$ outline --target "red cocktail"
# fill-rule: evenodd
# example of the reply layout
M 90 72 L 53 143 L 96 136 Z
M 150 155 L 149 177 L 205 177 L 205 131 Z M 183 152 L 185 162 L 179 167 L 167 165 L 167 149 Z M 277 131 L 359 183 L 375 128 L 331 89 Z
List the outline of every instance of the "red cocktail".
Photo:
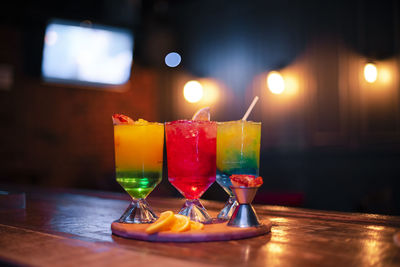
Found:
M 191 217 L 192 220 L 204 222 L 212 220 L 198 200 L 201 196 L 215 180 L 216 174 L 216 139 L 217 127 L 215 122 L 209 121 L 198 121 L 180 120 L 166 123 L 166 134 L 167 152 L 168 168 L 168 178 L 171 183 L 187 200 L 183 208 L 179 213 Z

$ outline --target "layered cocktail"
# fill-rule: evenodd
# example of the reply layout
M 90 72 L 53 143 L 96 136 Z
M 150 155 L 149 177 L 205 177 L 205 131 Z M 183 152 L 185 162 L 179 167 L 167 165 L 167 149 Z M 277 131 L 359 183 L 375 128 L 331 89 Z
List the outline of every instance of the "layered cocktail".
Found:
M 152 211 L 145 200 L 148 195 L 160 182 L 162 178 L 163 150 L 164 138 L 164 125 L 160 123 L 153 123 L 142 120 L 133 122 L 130 118 L 118 117 L 122 115 L 113 115 L 114 125 L 114 138 L 115 152 L 116 180 L 132 198 L 132 202 L 128 208 L 118 221 L 125 223 L 150 223 L 158 218 Z
M 202 222 L 209 222 L 211 218 L 198 200 L 215 180 L 216 176 L 216 144 L 217 126 L 216 122 L 211 121 L 189 120 L 180 120 L 166 123 L 166 140 L 167 150 L 168 178 L 170 182 L 187 200 L 184 206 L 179 213 L 183 215 L 189 216 L 191 220 Z
M 217 139 L 217 174 L 216 178 L 217 182 L 228 194 L 229 198 L 224 207 L 218 215 L 218 218 L 224 220 L 228 220 L 231 216 L 236 206 L 238 205 L 230 187 L 232 184 L 229 177 L 233 174 L 244 174 L 258 176 L 259 172 L 260 143 L 261 135 L 261 122 L 256 122 L 239 120 L 239 121 L 218 122 Z

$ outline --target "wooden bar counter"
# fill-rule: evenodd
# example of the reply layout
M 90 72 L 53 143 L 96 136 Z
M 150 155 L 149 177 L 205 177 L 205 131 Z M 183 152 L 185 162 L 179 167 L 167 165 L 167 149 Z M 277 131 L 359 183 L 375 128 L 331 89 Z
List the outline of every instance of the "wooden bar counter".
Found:
M 26 209 L 14 209 L 6 208 L 0 209 L 0 264 L 39 266 L 181 266 L 194 266 L 400 266 L 400 247 L 396 245 L 393 238 L 394 234 L 400 231 L 400 217 L 366 214 L 318 211 L 277 206 L 254 206 L 260 218 L 269 218 L 273 224 L 271 233 L 254 238 L 224 242 L 178 243 L 155 243 L 125 239 L 111 234 L 110 224 L 120 216 L 129 203 L 127 196 L 123 194 L 74 190 L 18 188 L 26 193 Z M 183 203 L 182 199 L 155 198 L 150 196 L 148 201 L 156 212 L 167 210 L 177 211 Z M 208 201 L 202 202 L 214 217 L 224 203 Z

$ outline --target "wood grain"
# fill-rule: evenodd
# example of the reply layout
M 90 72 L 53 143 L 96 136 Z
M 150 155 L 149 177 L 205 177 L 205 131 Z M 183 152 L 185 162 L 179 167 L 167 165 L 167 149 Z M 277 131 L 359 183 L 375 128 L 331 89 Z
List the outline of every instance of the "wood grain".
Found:
M 116 246 L 112 246 L 79 240 L 72 240 L 68 238 L 55 235 L 42 233 L 3 225 L 0 225 L 0 241 L 1 247 L 0 254 L 0 258 L 7 259 L 9 263 L 16 264 L 27 264 L 37 266 L 86 266 L 91 263 L 96 263 L 96 266 L 129 265 L 133 258 L 136 265 L 141 266 L 157 265 L 161 261 L 168 266 L 174 266 L 187 267 L 187 262 L 171 258 L 158 256 L 146 255 L 127 249 L 123 249 Z M 197 266 L 202 266 L 205 264 L 194 264 Z
M 249 238 L 265 234 L 271 231 L 272 222 L 267 219 L 263 221 L 259 227 L 240 228 L 236 227 L 228 227 L 226 223 L 206 224 L 202 230 L 191 230 L 186 232 L 178 233 L 171 232 L 169 231 L 161 232 L 149 235 L 145 231 L 148 225 L 144 224 L 124 224 L 116 222 L 112 223 L 111 227 L 113 234 L 123 237 L 133 239 L 156 242 L 200 242 L 221 241 L 225 241 Z
M 84 257 L 85 266 L 105 265 L 101 262 L 113 263 L 121 266 L 128 259 L 127 266 L 135 263 L 139 265 L 168 267 L 178 263 L 199 266 L 357 266 L 400 266 L 400 248 L 395 245 L 393 235 L 400 231 L 400 218 L 395 216 L 320 211 L 274 206 L 254 206 L 261 221 L 268 218 L 272 223 L 271 233 L 252 238 L 239 240 L 192 243 L 158 243 L 132 240 L 112 235 L 110 224 L 121 215 L 129 203 L 127 196 L 122 194 L 73 190 L 51 190 L 40 188 L 21 188 L 14 190 L 25 191 L 27 196 L 26 209 L 0 210 L 0 259 L 5 262 L 27 265 L 54 266 L 54 260 L 69 259 L 68 263 L 75 263 L 81 265 L 80 257 Z M 177 212 L 185 200 L 176 199 L 152 198 L 150 195 L 149 202 L 155 211 L 159 212 L 169 209 Z M 214 217 L 222 207 L 223 203 L 208 201 L 201 201 Z M 113 254 L 102 253 L 106 249 L 113 250 Z M 118 259 L 117 254 L 126 255 Z M 27 247 L 30 243 L 35 249 Z M 150 263 L 143 264 L 148 258 Z M 77 251 L 81 253 L 78 258 Z

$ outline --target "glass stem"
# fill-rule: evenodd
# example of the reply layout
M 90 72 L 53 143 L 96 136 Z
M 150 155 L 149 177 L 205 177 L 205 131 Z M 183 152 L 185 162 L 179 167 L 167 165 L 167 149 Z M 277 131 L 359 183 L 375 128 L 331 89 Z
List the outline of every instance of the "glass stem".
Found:
M 210 223 L 212 220 L 211 216 L 209 215 L 204 207 L 199 200 L 200 199 L 187 199 L 182 208 L 179 212 L 179 214 L 183 215 L 188 216 L 191 220 L 204 223 Z
M 147 202 L 146 203 L 145 199 L 139 198 L 141 199 L 136 199 L 132 198 L 132 201 L 124 213 L 118 221 L 118 222 L 123 223 L 152 223 L 158 218 L 151 209 Z

